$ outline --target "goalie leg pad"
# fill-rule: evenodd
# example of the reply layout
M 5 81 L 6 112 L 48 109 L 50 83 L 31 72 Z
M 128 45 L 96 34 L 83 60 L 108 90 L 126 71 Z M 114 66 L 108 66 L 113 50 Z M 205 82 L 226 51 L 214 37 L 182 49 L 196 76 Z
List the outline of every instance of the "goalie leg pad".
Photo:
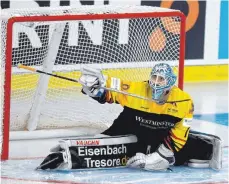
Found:
M 131 149 L 130 149 L 137 141 L 137 137 L 133 135 L 126 135 L 124 136 L 106 136 L 86 137 L 75 139 L 66 139 L 59 141 L 59 145 L 51 149 L 51 151 L 58 151 L 48 155 L 45 159 L 37 169 L 72 169 L 95 168 L 101 168 L 116 167 L 125 166 L 128 158 L 132 156 Z
M 210 155 L 209 160 L 202 160 L 194 159 L 190 159 L 188 165 L 191 167 L 198 167 L 198 168 L 202 166 L 203 168 L 208 167 L 212 168 L 213 169 L 218 170 L 222 168 L 222 142 L 220 138 L 216 136 L 210 134 L 206 134 L 197 132 L 190 132 L 190 136 L 191 135 L 198 138 L 206 141 L 207 143 L 212 144 L 213 147 L 212 152 Z

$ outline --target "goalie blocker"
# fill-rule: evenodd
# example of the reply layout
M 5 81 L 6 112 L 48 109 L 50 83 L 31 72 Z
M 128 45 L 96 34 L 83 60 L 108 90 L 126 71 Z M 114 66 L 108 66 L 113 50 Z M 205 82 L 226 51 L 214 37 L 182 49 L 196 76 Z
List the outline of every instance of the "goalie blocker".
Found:
M 133 156 L 134 153 L 131 153 L 134 147 L 134 144 L 137 143 L 137 137 L 133 135 L 115 136 L 110 137 L 105 135 L 101 135 L 96 137 L 86 137 L 74 139 L 66 139 L 59 141 L 59 145 L 58 145 L 50 150 L 52 153 L 47 156 L 37 169 L 44 169 L 42 170 L 51 169 L 75 169 L 96 168 L 101 168 L 120 167 L 125 166 L 127 161 L 129 157 Z

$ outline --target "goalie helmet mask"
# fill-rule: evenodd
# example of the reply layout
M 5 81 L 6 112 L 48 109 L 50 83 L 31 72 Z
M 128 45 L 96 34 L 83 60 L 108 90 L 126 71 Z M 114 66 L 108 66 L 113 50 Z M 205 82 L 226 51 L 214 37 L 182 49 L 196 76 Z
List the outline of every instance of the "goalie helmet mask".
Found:
M 165 99 L 164 99 L 166 94 L 167 94 L 172 87 L 173 86 L 175 85 L 177 78 L 177 76 L 175 75 L 173 70 L 171 66 L 165 63 L 160 63 L 158 64 L 157 64 L 153 67 L 150 75 L 149 84 L 152 90 L 152 98 L 155 102 L 160 103 L 164 103 Z

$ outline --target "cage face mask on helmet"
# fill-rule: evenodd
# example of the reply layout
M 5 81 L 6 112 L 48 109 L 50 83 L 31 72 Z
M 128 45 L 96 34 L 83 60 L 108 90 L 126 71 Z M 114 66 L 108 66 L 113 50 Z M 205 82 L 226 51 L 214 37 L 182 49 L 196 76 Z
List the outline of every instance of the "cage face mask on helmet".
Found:
M 172 86 L 176 83 L 177 77 L 174 73 L 173 70 L 168 64 L 164 63 L 159 63 L 154 66 L 151 72 L 150 77 L 149 84 L 152 90 L 152 99 L 157 102 L 160 103 L 160 101 L 163 101 L 163 98 L 166 92 L 166 91 L 170 90 Z

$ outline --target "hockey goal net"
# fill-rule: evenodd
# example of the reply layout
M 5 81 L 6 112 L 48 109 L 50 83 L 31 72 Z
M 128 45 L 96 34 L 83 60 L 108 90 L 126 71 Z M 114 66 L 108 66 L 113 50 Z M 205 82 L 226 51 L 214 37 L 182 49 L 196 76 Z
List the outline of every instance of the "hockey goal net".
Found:
M 1 17 L 1 87 L 1 123 L 2 159 L 8 159 L 8 152 L 9 134 L 20 132 L 19 138 L 23 139 L 23 133 L 29 132 L 32 137 L 37 138 L 46 134 L 41 130 L 51 130 L 45 135 L 49 136 L 54 132 L 59 136 L 69 136 L 98 133 L 110 126 L 112 122 L 123 109 L 118 104 L 100 104 L 81 93 L 81 88 L 79 84 L 31 72 L 16 67 L 20 63 L 41 70 L 75 79 L 79 79 L 81 66 L 100 68 L 104 74 L 127 80 L 136 81 L 148 80 L 151 67 L 158 62 L 169 62 L 178 72 L 178 86 L 182 88 L 183 84 L 183 67 L 184 63 L 185 19 L 184 15 L 179 11 L 155 7 L 133 6 L 112 7 L 108 6 L 84 6 L 79 8 L 64 7 L 60 8 L 44 8 L 29 10 L 3 10 Z

